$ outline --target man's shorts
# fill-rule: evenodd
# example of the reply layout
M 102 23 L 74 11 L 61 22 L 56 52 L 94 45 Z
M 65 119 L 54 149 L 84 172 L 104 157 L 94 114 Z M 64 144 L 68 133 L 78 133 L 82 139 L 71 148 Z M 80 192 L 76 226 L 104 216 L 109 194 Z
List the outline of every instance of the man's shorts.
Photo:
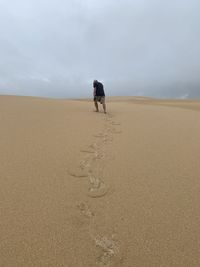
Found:
M 101 104 L 105 104 L 105 96 L 95 96 L 94 99 L 95 102 L 100 102 Z

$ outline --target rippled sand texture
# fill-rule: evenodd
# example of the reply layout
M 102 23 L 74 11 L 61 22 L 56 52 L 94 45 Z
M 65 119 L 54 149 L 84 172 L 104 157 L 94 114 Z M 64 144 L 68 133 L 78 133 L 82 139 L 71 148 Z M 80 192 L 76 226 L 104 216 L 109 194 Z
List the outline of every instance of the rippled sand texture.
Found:
M 108 99 L 108 114 L 93 112 L 93 103 L 89 100 L 57 100 L 26 97 L 0 96 L 0 266 L 15 266 L 90 267 L 174 266 L 200 266 L 200 111 L 200 100 L 157 100 L 139 97 L 118 97 Z

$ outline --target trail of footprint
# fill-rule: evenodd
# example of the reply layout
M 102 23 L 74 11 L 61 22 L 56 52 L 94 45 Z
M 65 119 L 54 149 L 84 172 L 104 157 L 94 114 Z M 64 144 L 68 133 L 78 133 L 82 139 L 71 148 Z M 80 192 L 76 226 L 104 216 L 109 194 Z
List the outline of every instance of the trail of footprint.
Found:
M 98 142 L 94 143 L 87 148 L 79 151 L 88 154 L 92 154 L 87 156 L 80 163 L 79 168 L 74 171 L 69 171 L 70 175 L 77 177 L 89 177 L 89 186 L 87 195 L 91 198 L 99 198 L 105 196 L 110 190 L 110 186 L 106 185 L 104 181 L 93 174 L 95 173 L 101 174 L 102 169 L 99 164 L 97 160 L 103 159 L 105 156 L 105 152 L 103 148 L 109 142 L 113 140 L 113 134 L 119 134 L 122 132 L 117 130 L 112 126 L 121 124 L 113 121 L 112 118 L 114 116 L 110 116 L 110 117 L 106 119 L 107 123 L 103 132 L 94 135 L 94 137 L 99 138 Z M 113 240 L 113 236 L 109 238 L 105 236 L 90 234 L 95 231 L 94 217 L 95 218 L 94 214 L 86 203 L 82 202 L 77 205 L 77 206 L 80 211 L 83 215 L 89 219 L 89 232 L 91 237 L 94 241 L 96 246 L 99 250 L 96 264 L 101 267 L 108 267 L 116 263 L 117 264 L 122 263 L 122 258 L 119 257 L 119 247 L 117 243 Z M 95 166 L 95 161 L 96 163 L 96 169 Z

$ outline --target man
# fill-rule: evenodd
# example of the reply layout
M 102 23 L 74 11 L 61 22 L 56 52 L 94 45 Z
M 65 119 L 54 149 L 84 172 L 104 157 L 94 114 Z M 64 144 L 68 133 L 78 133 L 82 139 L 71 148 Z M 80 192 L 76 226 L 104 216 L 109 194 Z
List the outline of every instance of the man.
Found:
M 103 107 L 104 113 L 106 113 L 106 112 L 105 95 L 103 85 L 102 83 L 97 81 L 98 80 L 94 80 L 93 84 L 94 92 L 93 91 L 94 98 L 94 102 L 96 110 L 96 112 L 99 112 L 98 103 L 99 102 L 101 103 Z

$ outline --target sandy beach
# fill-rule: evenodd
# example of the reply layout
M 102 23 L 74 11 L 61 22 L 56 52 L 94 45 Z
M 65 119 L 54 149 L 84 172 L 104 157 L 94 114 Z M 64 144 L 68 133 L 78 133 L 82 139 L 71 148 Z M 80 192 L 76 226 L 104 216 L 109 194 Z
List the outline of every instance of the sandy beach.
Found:
M 158 100 L 140 97 L 119 97 L 109 98 L 107 104 L 108 114 L 95 113 L 92 100 L 63 100 L 1 95 L 0 100 L 0 266 L 5 267 L 103 267 L 143 267 L 200 266 L 200 100 Z

